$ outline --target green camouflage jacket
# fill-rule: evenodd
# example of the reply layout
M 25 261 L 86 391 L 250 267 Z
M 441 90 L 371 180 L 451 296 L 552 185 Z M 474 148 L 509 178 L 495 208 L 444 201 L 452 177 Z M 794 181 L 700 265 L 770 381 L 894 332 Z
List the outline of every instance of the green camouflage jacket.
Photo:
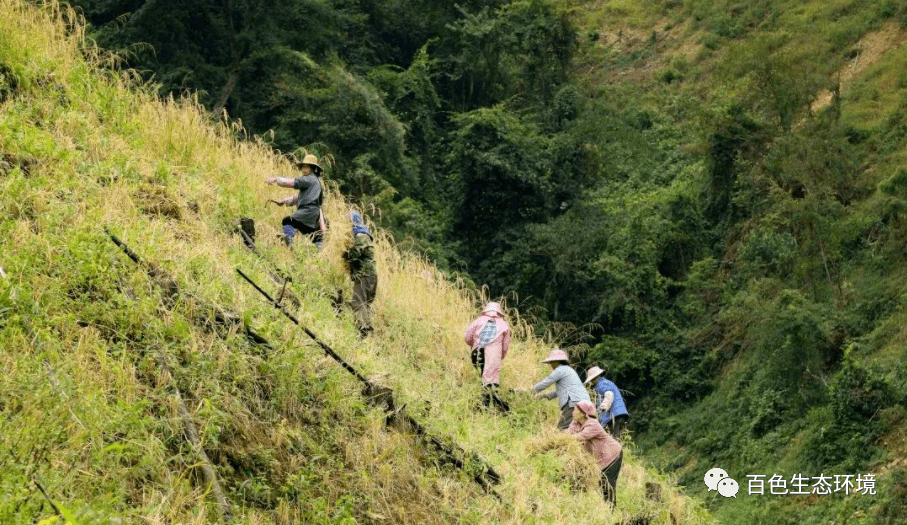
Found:
M 354 280 L 369 275 L 376 275 L 376 269 L 373 240 L 368 234 L 359 234 L 354 236 L 354 245 L 344 253 L 344 258 L 348 263 L 350 274 Z

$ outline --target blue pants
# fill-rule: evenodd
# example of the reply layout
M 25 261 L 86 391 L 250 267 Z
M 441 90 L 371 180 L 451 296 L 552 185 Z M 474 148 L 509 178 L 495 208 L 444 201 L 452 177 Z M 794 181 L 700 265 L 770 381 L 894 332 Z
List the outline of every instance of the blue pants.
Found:
M 312 234 L 312 242 L 321 250 L 323 243 L 323 233 L 317 226 L 313 227 L 303 224 L 289 216 L 284 218 L 282 222 L 285 242 L 289 246 L 292 244 L 296 229 L 303 235 Z

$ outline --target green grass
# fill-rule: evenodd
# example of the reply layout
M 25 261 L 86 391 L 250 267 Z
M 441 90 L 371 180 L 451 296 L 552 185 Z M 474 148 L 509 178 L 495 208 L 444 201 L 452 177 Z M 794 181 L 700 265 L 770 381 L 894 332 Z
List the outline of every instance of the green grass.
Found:
M 322 253 L 300 241 L 291 251 L 276 242 L 282 212 L 265 202 L 288 192 L 264 185 L 264 177 L 290 173 L 290 164 L 261 141 L 239 141 L 236 125 L 214 122 L 192 99 L 158 101 L 153 88 L 104 67 L 117 61 L 88 45 L 73 13 L 51 3 L 41 8 L 15 0 L 0 0 L 0 235 L 2 239 L 0 297 L 0 523 L 43 523 L 208 523 L 221 521 L 218 507 L 201 482 L 198 455 L 185 441 L 176 390 L 180 392 L 238 523 L 573 523 L 601 515 L 612 523 L 646 514 L 655 523 L 713 523 L 701 506 L 676 491 L 672 480 L 650 471 L 629 446 L 620 483 L 620 508 L 610 515 L 597 492 L 591 458 L 572 440 L 552 431 L 557 408 L 520 396 L 513 397 L 514 414 L 507 419 L 475 411 L 479 388 L 461 337 L 480 297 L 449 281 L 424 261 L 396 251 L 391 240 L 379 234 L 380 291 L 375 307 L 376 335 L 361 343 L 348 313 L 336 317 L 328 299 L 337 287 L 350 288 L 340 256 L 348 240 L 347 205 L 332 191 L 324 208 L 334 227 Z M 232 231 L 241 216 L 255 217 L 263 256 L 293 273 L 299 320 L 373 379 L 394 388 L 399 401 L 433 433 L 479 454 L 502 473 L 501 501 L 484 494 L 465 474 L 445 465 L 419 439 L 384 427 L 384 414 L 366 405 L 356 382 L 234 274 L 238 266 L 273 293 L 267 265 L 244 249 Z M 503 371 L 506 387 L 526 388 L 548 373 L 538 361 L 550 349 L 512 312 L 518 334 Z M 108 240 L 104 227 L 173 277 L 182 293 L 173 300 Z M 238 327 L 216 327 L 207 322 L 213 306 L 233 313 L 275 345 L 269 352 L 249 344 Z M 645 498 L 646 482 L 663 486 L 663 503 Z M 64 516 L 56 518 L 50 500 Z
M 671 83 L 671 92 L 693 91 L 707 102 L 715 102 L 716 85 L 722 85 L 721 91 L 732 96 L 745 95 L 751 88 L 748 76 L 738 70 L 742 55 L 756 51 L 760 38 L 773 38 L 780 43 L 768 53 L 795 56 L 801 66 L 829 78 L 847 64 L 853 47 L 863 35 L 880 27 L 886 21 L 901 16 L 902 9 L 894 3 L 865 0 L 808 1 L 712 2 L 697 0 L 638 3 L 618 1 L 586 2 L 577 0 L 563 5 L 578 28 L 580 48 L 577 64 L 577 78 L 589 84 L 590 90 L 602 83 L 628 83 L 638 87 L 642 97 L 664 82 L 663 71 L 678 59 L 687 60 L 689 69 L 680 81 Z

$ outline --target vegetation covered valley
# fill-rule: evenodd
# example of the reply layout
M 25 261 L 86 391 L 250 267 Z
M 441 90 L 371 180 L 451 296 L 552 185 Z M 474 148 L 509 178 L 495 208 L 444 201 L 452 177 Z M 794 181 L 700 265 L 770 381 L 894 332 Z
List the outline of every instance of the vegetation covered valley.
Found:
M 907 175 L 904 148 L 907 137 L 907 4 L 901 1 L 514 0 L 412 1 L 305 0 L 192 2 L 181 0 L 72 0 L 86 27 L 65 8 L 4 0 L 0 23 L 0 168 L 3 206 L 0 304 L 3 356 L 2 440 L 13 452 L 4 459 L 2 519 L 52 519 L 48 499 L 81 512 L 74 520 L 110 519 L 203 523 L 217 514 L 191 447 L 184 442 L 177 390 L 198 423 L 202 443 L 240 520 L 252 522 L 569 523 L 604 514 L 604 522 L 710 523 L 691 495 L 722 523 L 902 524 L 907 511 L 905 332 L 907 324 Z M 582 454 L 550 433 L 554 410 L 513 393 L 514 413 L 507 419 L 473 411 L 479 392 L 461 340 L 461 331 L 483 297 L 504 297 L 521 336 L 502 373 L 504 387 L 525 389 L 545 373 L 537 363 L 554 344 L 568 348 L 581 370 L 596 363 L 626 392 L 631 415 L 632 451 L 614 516 L 582 490 Z M 233 232 L 239 217 L 255 217 L 264 257 L 293 273 L 300 322 L 386 387 L 431 431 L 477 454 L 503 474 L 499 501 L 406 432 L 384 428 L 385 413 L 369 406 L 352 380 L 233 273 L 238 265 L 269 286 L 269 263 L 247 251 Z M 283 155 L 301 148 L 334 160 L 325 177 L 335 188 L 325 207 L 332 233 L 323 252 L 278 247 L 279 213 L 265 202 L 279 196 L 262 179 L 291 172 Z M 334 316 L 329 295 L 348 284 L 340 261 L 347 206 L 362 208 L 382 232 L 375 336 L 360 345 L 348 315 Z M 749 495 L 747 475 L 808 476 L 806 495 Z M 104 227 L 169 274 L 181 290 L 173 298 L 109 242 Z M 874 475 L 875 494 L 813 493 L 813 477 Z M 740 482 L 738 498 L 724 498 L 702 484 L 704 472 L 717 465 Z M 206 326 L 211 309 L 232 313 L 227 327 Z M 268 351 L 248 341 L 249 328 L 269 340 Z M 663 487 L 660 498 L 646 497 L 646 481 Z
M 131 72 L 117 69 L 116 58 L 92 46 L 74 12 L 60 5 L 1 0 L 0 13 L 0 202 L 2 208 L 0 270 L 0 522 L 49 524 L 172 523 L 574 523 L 592 516 L 607 522 L 712 523 L 713 519 L 666 476 L 650 470 L 629 446 L 621 476 L 618 508 L 612 512 L 602 503 L 597 470 L 575 440 L 554 432 L 555 408 L 518 393 L 504 392 L 514 409 L 508 418 L 478 410 L 480 391 L 461 334 L 483 296 L 447 278 L 422 259 L 398 250 L 386 235 L 377 236 L 380 295 L 374 305 L 375 333 L 362 341 L 347 310 L 338 315 L 330 302 L 336 289 L 350 286 L 340 255 L 349 235 L 348 205 L 335 189 L 326 199 L 325 212 L 332 225 L 323 251 L 301 242 L 289 249 L 278 240 L 280 212 L 266 201 L 279 195 L 263 178 L 292 170 L 288 159 L 235 124 L 214 119 L 193 99 L 162 99 Z M 528 388 L 547 372 L 539 362 L 551 348 L 511 309 L 516 339 L 502 371 L 509 388 Z M 289 321 L 236 273 L 239 269 L 276 298 L 319 342 Z M 257 254 L 248 250 L 236 232 L 240 217 L 256 218 Z M 326 345 L 377 388 L 368 391 L 319 346 Z M 394 413 L 369 399 L 384 387 L 393 390 Z M 279 285 L 280 275 L 290 275 L 293 282 Z

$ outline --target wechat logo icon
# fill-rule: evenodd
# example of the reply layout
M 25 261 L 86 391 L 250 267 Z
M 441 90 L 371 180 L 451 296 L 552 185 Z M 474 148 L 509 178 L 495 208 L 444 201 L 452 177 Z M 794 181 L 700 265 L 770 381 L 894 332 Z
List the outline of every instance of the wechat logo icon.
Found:
M 728 475 L 726 471 L 720 468 L 712 468 L 705 474 L 704 479 L 704 484 L 708 487 L 709 491 L 716 490 L 718 483 L 721 479 L 728 478 Z
M 709 491 L 716 490 L 724 497 L 732 497 L 736 498 L 736 494 L 739 489 L 738 484 L 734 479 L 730 478 L 725 470 L 716 467 L 707 471 L 704 477 L 704 484 L 708 487 Z
M 732 497 L 736 498 L 736 495 L 739 489 L 738 483 L 733 479 L 728 477 L 721 480 L 718 484 L 717 490 L 720 494 L 725 497 Z

